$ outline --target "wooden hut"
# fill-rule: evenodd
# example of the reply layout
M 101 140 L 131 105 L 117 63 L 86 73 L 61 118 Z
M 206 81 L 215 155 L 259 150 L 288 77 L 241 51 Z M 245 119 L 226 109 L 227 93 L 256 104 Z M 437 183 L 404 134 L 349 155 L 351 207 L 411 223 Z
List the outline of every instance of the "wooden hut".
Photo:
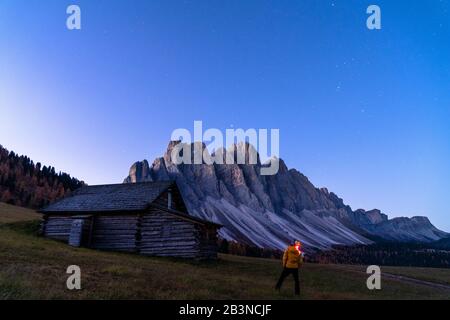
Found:
M 42 234 L 46 237 L 63 241 L 73 246 L 81 246 L 97 249 L 134 252 L 147 255 L 208 259 L 217 258 L 217 232 L 221 225 L 194 217 L 188 214 L 185 203 L 176 183 L 168 181 L 166 182 L 150 182 L 131 184 L 122 184 L 91 186 L 82 187 L 70 195 L 48 206 L 40 211 L 43 215 Z

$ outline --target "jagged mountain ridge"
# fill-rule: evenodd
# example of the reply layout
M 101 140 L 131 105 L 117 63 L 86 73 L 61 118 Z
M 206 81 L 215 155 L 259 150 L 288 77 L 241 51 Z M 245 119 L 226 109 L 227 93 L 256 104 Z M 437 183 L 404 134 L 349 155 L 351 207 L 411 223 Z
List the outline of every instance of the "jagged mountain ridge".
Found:
M 434 227 L 426 217 L 400 218 L 389 219 L 378 210 L 365 211 L 361 209 L 354 211 L 335 194 L 324 188 L 317 188 L 301 173 L 294 169 L 288 169 L 283 160 L 279 158 L 279 172 L 272 176 L 264 176 L 259 173 L 262 165 L 258 157 L 257 164 L 185 164 L 175 165 L 171 159 L 172 150 L 181 142 L 171 141 L 163 157 L 155 159 L 151 167 L 147 160 L 135 163 L 131 166 L 129 174 L 123 183 L 131 183 L 149 181 L 175 180 L 184 196 L 189 212 L 193 215 L 211 220 L 224 225 L 220 232 L 221 237 L 261 247 L 283 249 L 286 243 L 294 238 L 300 239 L 310 248 L 326 249 L 333 245 L 370 244 L 369 233 L 388 240 L 405 241 L 436 241 L 449 235 Z M 235 159 L 237 152 L 255 151 L 251 145 L 241 143 L 235 146 L 235 151 L 222 149 L 215 153 L 225 156 L 227 152 L 232 152 Z M 191 144 L 191 156 L 195 157 L 195 145 Z M 203 144 L 198 150 L 209 153 Z M 189 146 L 181 143 L 178 147 Z

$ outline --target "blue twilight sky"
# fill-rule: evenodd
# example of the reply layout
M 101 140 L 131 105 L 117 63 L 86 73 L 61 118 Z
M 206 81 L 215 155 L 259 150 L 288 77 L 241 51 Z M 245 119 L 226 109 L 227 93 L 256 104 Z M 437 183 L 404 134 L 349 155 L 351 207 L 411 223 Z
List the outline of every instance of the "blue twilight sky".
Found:
M 150 161 L 164 152 L 172 131 L 177 128 L 193 129 L 193 120 L 203 120 L 205 128 L 279 128 L 281 156 L 289 166 L 299 169 L 318 187 L 328 186 L 354 208 L 378 208 L 391 216 L 428 215 L 436 226 L 450 231 L 450 1 L 278 0 L 113 1 L 109 0 L 84 1 L 0 0 L 0 145 L 66 172 L 91 184 L 122 182 L 133 162 L 146 158 Z M 82 31 L 69 31 L 66 27 L 66 7 L 77 3 L 82 9 Z M 382 31 L 369 31 L 366 27 L 366 7 L 377 3 L 382 9 Z

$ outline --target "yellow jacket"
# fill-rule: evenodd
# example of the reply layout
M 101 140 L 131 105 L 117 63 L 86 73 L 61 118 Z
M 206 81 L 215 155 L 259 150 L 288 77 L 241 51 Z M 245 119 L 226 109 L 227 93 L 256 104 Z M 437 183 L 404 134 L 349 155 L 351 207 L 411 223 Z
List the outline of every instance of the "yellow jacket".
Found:
M 284 253 L 283 258 L 283 267 L 288 268 L 298 268 L 302 265 L 303 261 L 303 256 L 301 255 L 301 251 L 299 251 L 296 247 L 292 245 L 287 248 Z

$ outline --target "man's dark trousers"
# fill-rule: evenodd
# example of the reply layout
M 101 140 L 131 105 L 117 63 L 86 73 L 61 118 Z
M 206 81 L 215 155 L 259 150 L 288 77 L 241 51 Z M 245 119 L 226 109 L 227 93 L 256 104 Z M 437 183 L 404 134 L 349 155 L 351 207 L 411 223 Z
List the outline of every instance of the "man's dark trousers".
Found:
M 288 275 L 292 274 L 294 278 L 295 284 L 295 294 L 298 295 L 300 294 L 299 276 L 299 272 L 298 268 L 284 268 L 276 285 L 276 289 L 279 290 L 281 287 L 284 280 Z

